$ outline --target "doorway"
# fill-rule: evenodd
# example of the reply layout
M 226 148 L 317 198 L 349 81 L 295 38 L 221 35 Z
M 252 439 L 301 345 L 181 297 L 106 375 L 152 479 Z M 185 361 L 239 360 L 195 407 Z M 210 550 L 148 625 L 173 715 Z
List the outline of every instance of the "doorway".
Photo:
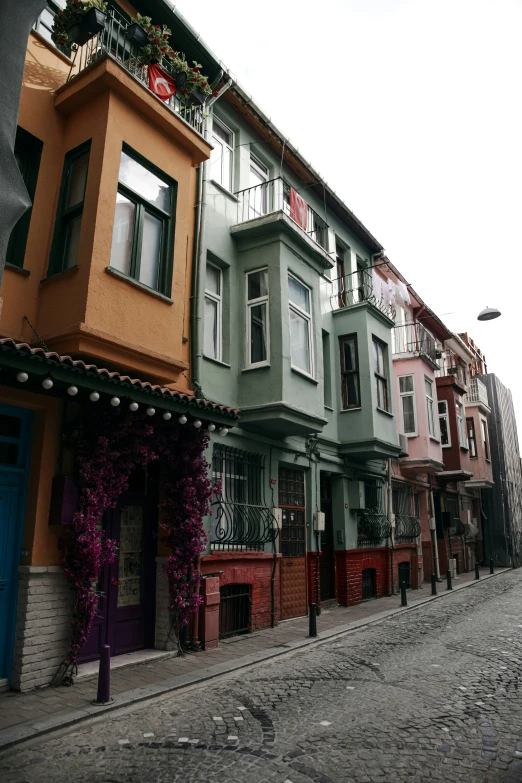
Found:
M 31 447 L 32 412 L 12 406 L 0 405 L 0 679 L 10 680 L 12 665 L 15 631 L 18 583 L 18 566 L 20 559 L 23 534 L 30 451 Z
M 321 472 L 320 477 L 320 490 L 321 510 L 325 515 L 325 529 L 321 534 L 320 542 L 321 546 L 320 571 L 320 595 L 321 601 L 323 601 L 335 598 L 335 564 L 333 522 L 331 477 L 327 474 Z
M 306 564 L 305 486 L 304 471 L 279 468 L 279 505 L 282 511 L 281 546 L 282 559 L 280 567 L 281 581 L 281 620 L 305 615 L 307 611 Z
M 94 618 L 90 634 L 79 656 L 79 662 L 98 660 L 100 645 L 109 644 L 112 656 L 153 647 L 155 618 L 155 569 L 157 512 L 149 494 L 135 486 L 140 483 L 140 478 L 135 477 L 131 483 L 135 488 L 124 493 L 119 499 L 116 507 L 105 512 L 102 522 L 107 537 L 117 542 L 118 552 L 114 562 L 105 566 L 101 572 L 98 587 L 100 595 L 97 614 Z

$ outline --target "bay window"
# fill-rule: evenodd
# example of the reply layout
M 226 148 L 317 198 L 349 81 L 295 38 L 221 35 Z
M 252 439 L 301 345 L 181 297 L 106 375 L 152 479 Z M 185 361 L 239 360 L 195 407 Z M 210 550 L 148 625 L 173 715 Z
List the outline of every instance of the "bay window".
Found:
M 439 425 L 442 447 L 447 447 L 451 446 L 451 442 L 447 402 L 445 399 L 438 402 Z
M 173 242 L 173 220 L 176 198 L 175 182 L 125 146 L 121 154 L 112 242 L 110 268 L 170 297 L 171 291 Z
M 399 376 L 399 393 L 402 430 L 405 435 L 417 435 L 414 377 L 413 375 Z
M 425 388 L 427 411 L 428 432 L 429 436 L 435 438 L 436 436 L 435 422 L 433 388 L 433 381 L 425 377 Z
M 255 156 L 251 155 L 250 159 L 249 198 L 249 220 L 266 214 L 268 210 L 268 186 L 267 184 L 269 179 L 268 170 Z
M 210 164 L 211 178 L 216 182 L 224 187 L 229 191 L 233 190 L 234 139 L 232 131 L 225 126 L 222 122 L 214 118 L 212 126 L 212 141 L 213 149 L 211 155 Z
M 267 268 L 250 272 L 246 276 L 246 291 L 247 303 L 246 307 L 247 345 L 247 367 L 253 367 L 267 365 L 269 361 L 269 302 L 268 271 Z
M 360 407 L 360 386 L 358 356 L 357 339 L 356 334 L 350 335 L 339 337 L 340 350 L 341 372 L 342 396 L 342 409 L 346 410 Z
M 204 315 L 204 353 L 207 357 L 216 359 L 220 361 L 222 358 L 222 270 L 210 263 L 207 263 L 206 268 L 205 298 Z
M 388 385 L 388 349 L 386 345 L 373 336 L 374 364 L 374 374 L 376 383 L 377 399 L 377 407 L 385 411 L 390 412 L 390 403 Z
M 288 279 L 290 330 L 290 350 L 291 366 L 313 376 L 312 322 L 311 309 L 311 290 L 289 274 Z

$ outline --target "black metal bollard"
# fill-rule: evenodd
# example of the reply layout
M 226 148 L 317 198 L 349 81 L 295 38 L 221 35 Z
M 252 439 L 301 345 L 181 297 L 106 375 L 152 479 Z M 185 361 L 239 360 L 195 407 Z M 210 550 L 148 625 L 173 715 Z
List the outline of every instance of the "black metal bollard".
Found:
M 100 658 L 98 682 L 97 697 L 93 704 L 103 705 L 111 702 L 110 691 L 110 646 L 106 644 L 101 646 L 100 653 Z
M 437 579 L 436 574 L 432 574 L 431 579 L 431 594 L 433 595 L 437 595 Z
M 480 579 L 479 567 L 478 563 L 475 563 L 475 579 L 478 580 Z
M 447 590 L 452 590 L 452 579 L 451 572 L 449 569 L 447 572 Z
M 402 581 L 400 585 L 401 599 L 401 604 L 402 608 L 407 606 L 407 602 L 406 585 L 404 581 Z
M 493 559 L 490 559 L 489 564 L 490 570 L 490 574 L 493 574 L 494 572 Z
M 309 606 L 309 637 L 313 638 L 317 636 L 317 607 L 315 603 L 311 603 Z

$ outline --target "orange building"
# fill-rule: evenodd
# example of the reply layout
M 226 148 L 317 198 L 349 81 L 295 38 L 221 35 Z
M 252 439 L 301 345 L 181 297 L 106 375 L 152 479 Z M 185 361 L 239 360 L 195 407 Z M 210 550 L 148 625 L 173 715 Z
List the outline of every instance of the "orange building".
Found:
M 236 412 L 195 397 L 190 381 L 191 280 L 197 255 L 198 167 L 212 152 L 203 135 L 202 106 L 181 103 L 176 94 L 166 103 L 151 92 L 145 80 L 147 68 L 136 68 L 136 52 L 126 40 L 126 30 L 135 10 L 124 2 L 110 8 L 104 29 L 69 57 L 54 46 L 49 37 L 49 9 L 29 37 L 15 153 L 33 203 L 32 211 L 21 219 L 11 236 L 3 282 L 0 338 L 0 528 L 7 532 L 0 541 L 0 683 L 22 690 L 50 683 L 69 646 L 73 592 L 63 573 L 60 543 L 77 507 L 77 449 L 86 419 L 95 409 L 119 422 L 133 415 L 138 420 L 200 435 L 205 429 L 225 428 L 236 420 Z M 161 568 L 168 550 L 158 552 L 156 512 L 163 482 L 171 479 L 161 467 L 141 467 L 129 476 L 127 493 L 99 523 L 120 546 L 116 561 L 100 570 L 100 603 L 92 632 L 80 651 L 79 661 L 97 658 L 99 642 L 110 644 L 112 654 L 169 645 L 168 587 Z

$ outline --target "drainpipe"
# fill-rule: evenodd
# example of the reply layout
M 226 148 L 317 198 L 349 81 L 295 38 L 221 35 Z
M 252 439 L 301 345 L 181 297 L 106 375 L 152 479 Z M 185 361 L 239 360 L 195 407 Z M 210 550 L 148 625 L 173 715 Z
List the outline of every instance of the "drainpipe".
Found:
M 441 582 L 439 559 L 436 532 L 436 523 L 434 509 L 434 504 L 433 491 L 430 487 L 429 495 L 430 515 L 429 523 L 431 538 L 433 557 L 437 581 Z
M 199 294 L 201 263 L 204 243 L 203 242 L 205 222 L 206 191 L 207 177 L 207 160 L 198 166 L 197 181 L 197 194 L 196 198 L 194 240 L 192 264 L 191 296 L 190 301 L 190 325 L 191 329 L 190 340 L 191 374 L 192 385 L 196 396 L 202 397 L 201 382 L 200 315 L 200 298 Z M 218 96 L 212 97 L 205 105 L 205 112 L 232 86 L 233 82 L 229 77 L 227 82 L 220 90 Z M 208 142 L 209 132 L 208 114 L 205 114 L 204 125 L 204 138 Z
M 388 500 L 387 504 L 388 512 L 388 516 L 391 526 L 391 533 L 390 538 L 391 542 L 390 553 L 390 563 L 391 585 L 391 595 L 394 595 L 394 561 L 393 557 L 394 549 L 394 530 L 393 507 L 392 475 L 392 459 L 388 458 L 388 484 L 387 488 Z

